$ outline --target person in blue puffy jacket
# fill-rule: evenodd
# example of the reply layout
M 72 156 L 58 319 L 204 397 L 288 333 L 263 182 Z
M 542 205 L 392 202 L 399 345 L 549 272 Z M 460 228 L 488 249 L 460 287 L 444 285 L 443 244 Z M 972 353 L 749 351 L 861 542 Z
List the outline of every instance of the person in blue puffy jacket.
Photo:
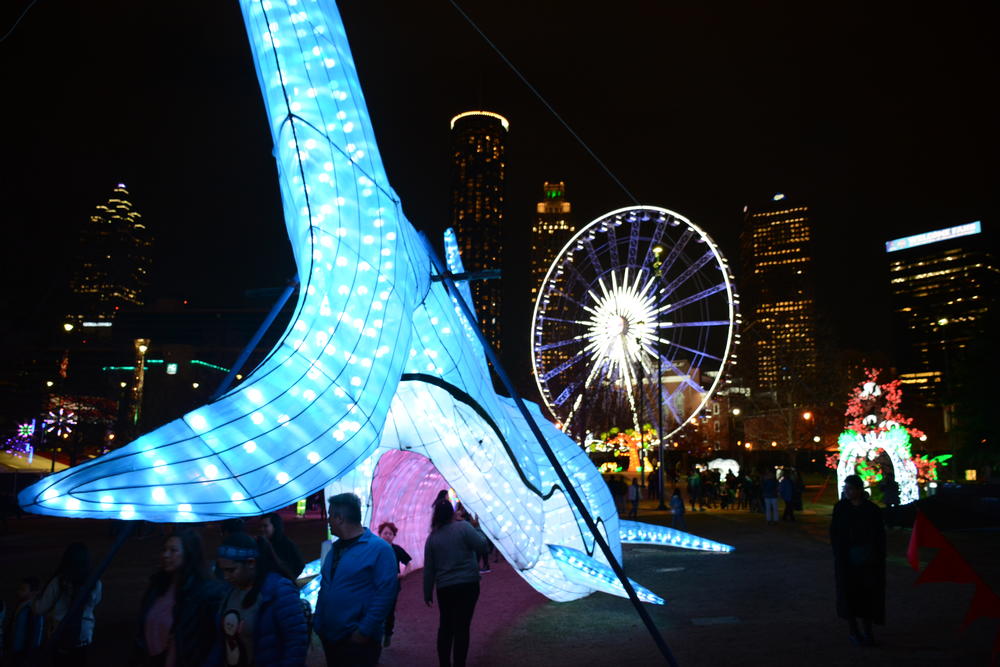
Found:
M 231 587 L 223 599 L 218 620 L 219 640 L 209 665 L 302 667 L 305 663 L 309 642 L 309 634 L 297 587 L 277 558 L 269 542 L 263 538 L 254 539 L 243 532 L 227 536 L 218 550 L 218 569 Z

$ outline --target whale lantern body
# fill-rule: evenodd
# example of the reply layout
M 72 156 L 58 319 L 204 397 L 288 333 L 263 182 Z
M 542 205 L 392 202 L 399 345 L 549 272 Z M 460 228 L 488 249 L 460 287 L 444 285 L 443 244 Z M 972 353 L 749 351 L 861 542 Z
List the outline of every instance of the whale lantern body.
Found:
M 442 282 L 433 282 L 429 249 L 405 216 L 384 172 L 342 22 L 333 3 L 313 0 L 240 1 L 273 136 L 286 225 L 300 278 L 299 299 L 288 327 L 271 353 L 240 385 L 216 399 L 106 455 L 47 478 L 22 491 L 18 500 L 27 511 L 60 516 L 195 522 L 256 515 L 282 508 L 320 489 L 356 491 L 365 498 L 369 521 L 376 501 L 390 517 L 412 513 L 431 468 L 458 494 L 499 550 L 530 584 L 553 600 L 571 600 L 598 590 L 625 595 L 559 482 L 554 470 L 512 401 L 495 394 L 478 336 Z M 542 418 L 533 404 L 533 415 L 618 559 L 622 540 L 615 504 L 598 472 L 573 440 Z M 724 551 L 731 547 L 652 526 L 630 527 L 625 540 Z M 446 233 L 446 260 L 452 273 L 462 272 L 454 236 Z M 396 475 L 377 477 L 380 461 L 393 459 Z M 662 598 L 638 586 L 641 599 L 662 604 Z M 466 285 L 459 290 L 471 306 Z

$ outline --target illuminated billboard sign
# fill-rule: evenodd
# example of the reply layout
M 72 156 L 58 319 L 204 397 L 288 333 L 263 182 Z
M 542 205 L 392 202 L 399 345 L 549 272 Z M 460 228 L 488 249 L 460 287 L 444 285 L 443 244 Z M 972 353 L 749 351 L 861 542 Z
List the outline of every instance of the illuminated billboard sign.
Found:
M 942 229 L 893 240 L 886 242 L 886 252 L 892 252 L 952 239 L 981 233 L 981 221 L 976 221 L 962 225 Z

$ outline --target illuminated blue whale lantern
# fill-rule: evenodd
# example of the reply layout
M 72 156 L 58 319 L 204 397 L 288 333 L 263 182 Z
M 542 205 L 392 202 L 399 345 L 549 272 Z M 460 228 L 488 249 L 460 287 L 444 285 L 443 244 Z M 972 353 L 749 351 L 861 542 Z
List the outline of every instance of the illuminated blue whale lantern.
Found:
M 342 22 L 333 3 L 310 0 L 241 2 L 274 141 L 285 219 L 300 278 L 299 300 L 287 330 L 265 360 L 237 387 L 213 401 L 100 458 L 49 477 L 20 493 L 20 504 L 31 512 L 61 516 L 194 522 L 260 514 L 282 508 L 320 489 L 357 491 L 365 499 L 366 519 L 421 515 L 439 489 L 429 478 L 453 488 L 503 555 L 536 589 L 554 600 L 572 600 L 598 590 L 625 595 L 525 421 L 512 401 L 494 393 L 477 331 L 442 282 L 433 282 L 429 249 L 406 218 L 384 172 Z M 608 487 L 581 449 L 531 407 L 532 414 L 618 559 L 623 541 L 668 544 L 712 551 L 730 551 L 730 547 L 659 527 L 633 523 L 623 533 Z M 454 236 L 446 234 L 446 261 L 452 274 L 463 271 Z M 657 595 L 637 586 L 641 600 L 663 603 Z M 461 295 L 471 305 L 467 285 Z

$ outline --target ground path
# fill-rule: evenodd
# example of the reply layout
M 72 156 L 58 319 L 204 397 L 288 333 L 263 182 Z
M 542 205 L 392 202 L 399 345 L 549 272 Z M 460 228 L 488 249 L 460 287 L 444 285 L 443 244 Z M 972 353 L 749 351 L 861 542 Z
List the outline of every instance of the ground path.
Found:
M 687 514 L 688 527 L 694 533 L 736 546 L 735 554 L 710 554 L 641 546 L 626 546 L 624 562 L 630 576 L 667 599 L 666 607 L 647 607 L 683 667 L 742 666 L 898 665 L 908 667 L 954 665 L 988 665 L 998 621 L 980 618 L 964 634 L 959 627 L 971 596 L 971 587 L 953 584 L 913 585 L 915 576 L 903 559 L 910 531 L 897 528 L 889 531 L 887 626 L 880 631 L 880 648 L 860 649 L 848 644 L 845 625 L 835 616 L 830 552 L 826 537 L 830 498 L 817 505 L 809 504 L 796 522 L 767 527 L 761 515 L 727 509 Z M 483 576 L 482 593 L 474 621 L 470 666 L 629 665 L 633 667 L 661 664 L 645 629 L 627 601 L 600 593 L 572 603 L 552 604 L 530 587 L 503 562 Z M 10 603 L 19 578 L 33 573 L 44 580 L 54 569 L 65 544 L 84 539 L 99 556 L 111 545 L 107 522 L 31 517 L 8 521 L 6 532 L 0 533 L 0 594 Z M 161 538 L 155 533 L 128 542 L 104 578 L 105 598 L 98 608 L 93 665 L 126 665 L 138 600 L 157 559 Z M 434 665 L 437 610 L 424 607 L 419 571 L 404 581 L 393 645 L 384 651 L 381 664 L 390 667 Z M 947 532 L 960 553 L 997 589 L 1000 532 Z M 317 519 L 290 520 L 289 532 L 309 558 L 316 558 L 323 524 Z M 666 523 L 668 516 L 651 510 L 654 503 L 645 503 L 639 519 Z M 202 530 L 211 548 L 219 541 L 212 526 Z M 309 665 L 323 665 L 321 651 L 315 646 Z

